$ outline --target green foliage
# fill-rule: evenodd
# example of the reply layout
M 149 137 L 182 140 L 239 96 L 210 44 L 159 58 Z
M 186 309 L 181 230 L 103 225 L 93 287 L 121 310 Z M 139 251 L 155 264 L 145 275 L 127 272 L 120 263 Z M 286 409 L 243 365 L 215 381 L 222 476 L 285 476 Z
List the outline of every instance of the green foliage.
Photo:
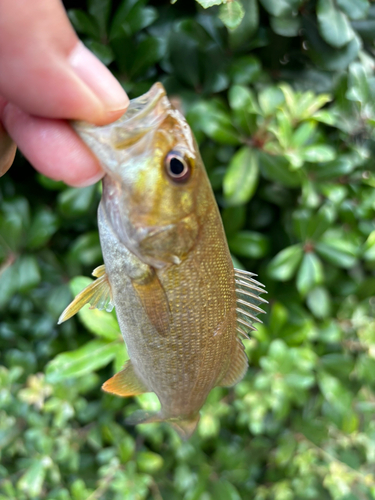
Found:
M 78 316 L 57 327 L 57 319 L 72 297 L 88 283 L 91 270 L 102 263 L 96 225 L 96 209 L 100 196 L 98 185 L 77 190 L 33 173 L 22 157 L 0 183 L 0 500 L 83 500 L 164 499 L 347 500 L 375 498 L 374 454 L 375 346 L 375 182 L 374 155 L 375 95 L 374 54 L 375 6 L 366 0 L 258 0 L 178 2 L 173 5 L 134 0 L 89 0 L 86 6 L 69 11 L 70 19 L 86 44 L 115 73 L 132 98 L 145 92 L 157 79 L 163 82 L 171 96 L 177 96 L 193 129 L 220 207 L 231 251 L 236 265 L 256 272 L 268 288 L 270 302 L 264 322 L 250 340 L 244 341 L 251 365 L 245 379 L 233 389 L 215 388 L 207 400 L 196 435 L 184 443 L 163 423 L 132 428 L 124 424 L 126 416 L 139 408 L 151 411 L 158 407 L 153 393 L 125 400 L 100 392 L 101 384 L 124 365 L 127 356 L 114 314 L 84 308 Z

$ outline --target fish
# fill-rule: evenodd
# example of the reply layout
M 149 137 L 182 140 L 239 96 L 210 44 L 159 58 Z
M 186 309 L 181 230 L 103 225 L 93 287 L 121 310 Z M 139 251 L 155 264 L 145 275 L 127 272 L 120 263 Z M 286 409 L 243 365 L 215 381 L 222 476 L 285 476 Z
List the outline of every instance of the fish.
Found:
M 155 414 L 137 411 L 126 421 L 132 424 L 166 421 L 174 427 L 183 439 L 190 438 L 198 423 L 201 409 L 209 393 L 215 386 L 230 387 L 242 380 L 249 366 L 242 340 L 253 330 L 258 314 L 264 312 L 259 306 L 267 301 L 260 296 L 266 291 L 252 273 L 234 268 L 217 204 L 192 131 L 182 113 L 171 104 L 161 83 L 155 83 L 147 93 L 130 101 L 128 109 L 120 119 L 109 125 L 96 126 L 83 122 L 73 122 L 74 129 L 98 159 L 104 171 L 102 195 L 98 210 L 98 225 L 104 263 L 92 272 L 96 279 L 78 295 L 60 316 L 59 323 L 67 320 L 88 302 L 91 307 L 109 311 L 114 307 L 129 356 L 124 368 L 104 383 L 102 390 L 125 398 L 153 391 L 160 402 L 160 411 Z

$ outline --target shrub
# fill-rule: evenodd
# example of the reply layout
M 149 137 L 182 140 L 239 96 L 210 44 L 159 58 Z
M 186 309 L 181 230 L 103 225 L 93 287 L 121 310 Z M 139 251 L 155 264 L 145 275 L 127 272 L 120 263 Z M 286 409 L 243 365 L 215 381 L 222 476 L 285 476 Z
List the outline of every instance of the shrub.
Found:
M 174 5 L 159 2 L 90 0 L 86 8 L 69 11 L 70 19 L 88 47 L 112 69 L 132 98 L 145 92 L 156 79 L 163 82 L 171 96 L 178 97 L 197 138 L 221 210 L 230 248 L 237 266 L 257 272 L 269 291 L 268 315 L 251 340 L 244 341 L 251 365 L 245 379 L 232 389 L 215 388 L 208 397 L 196 435 L 183 444 L 172 429 L 161 423 L 133 428 L 124 425 L 125 416 L 137 408 L 154 409 L 156 400 L 150 393 L 126 401 L 100 392 L 100 385 L 124 364 L 126 354 L 114 314 L 85 310 L 61 327 L 56 325 L 59 314 L 78 291 L 87 284 L 91 270 L 102 263 L 96 221 L 99 185 L 76 190 L 34 173 L 19 154 L 16 166 L 0 182 L 0 311 L 1 366 L 0 371 L 0 499 L 93 500 L 153 499 L 220 500 L 253 498 L 257 500 L 327 499 L 348 500 L 375 498 L 374 454 L 375 362 L 375 176 L 373 164 L 375 111 L 374 45 L 375 7 L 366 0 L 239 0 L 231 2 L 199 0 L 203 7 L 180 0 Z

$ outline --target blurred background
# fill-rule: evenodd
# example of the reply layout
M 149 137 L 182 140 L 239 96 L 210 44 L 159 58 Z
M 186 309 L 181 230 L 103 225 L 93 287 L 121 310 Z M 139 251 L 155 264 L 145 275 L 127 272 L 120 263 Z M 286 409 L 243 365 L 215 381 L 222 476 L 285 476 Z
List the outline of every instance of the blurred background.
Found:
M 375 205 L 374 132 L 375 120 L 375 4 L 367 0 L 202 0 L 196 1 L 91 0 L 87 2 L 65 1 L 69 17 L 85 44 L 112 70 L 132 98 L 146 92 L 155 81 L 162 81 L 171 97 L 177 98 L 195 134 L 221 211 L 235 266 L 256 272 L 268 291 L 267 317 L 245 344 L 251 367 L 242 382 L 232 389 L 214 388 L 203 409 L 198 431 L 185 443 L 165 424 L 152 424 L 135 428 L 124 425 L 125 417 L 138 408 L 155 409 L 156 398 L 149 394 L 125 400 L 102 393 L 100 385 L 122 366 L 127 357 L 114 314 L 84 309 L 78 316 L 58 327 L 57 318 L 73 296 L 89 282 L 91 271 L 102 262 L 95 214 L 100 197 L 100 184 L 78 190 L 38 175 L 19 153 L 15 165 L 0 182 L 0 500 L 306 500 L 366 500 L 375 498 Z

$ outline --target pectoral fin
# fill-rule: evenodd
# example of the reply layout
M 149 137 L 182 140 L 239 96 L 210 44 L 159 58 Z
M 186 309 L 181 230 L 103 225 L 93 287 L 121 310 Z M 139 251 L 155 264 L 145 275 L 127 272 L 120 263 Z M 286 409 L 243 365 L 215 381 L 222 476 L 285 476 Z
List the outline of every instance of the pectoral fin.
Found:
M 226 373 L 219 383 L 218 385 L 224 387 L 229 387 L 234 385 L 240 381 L 244 376 L 247 370 L 248 366 L 248 360 L 242 343 L 237 337 L 235 344 L 234 352 L 233 353 L 229 367 Z
M 132 282 L 135 290 L 140 299 L 144 309 L 149 319 L 160 335 L 164 336 L 168 334 L 170 326 L 170 310 L 167 296 L 160 282 L 156 273 L 155 272 L 150 281 L 141 284 L 136 281 Z
M 92 309 L 96 308 L 100 310 L 105 310 L 109 312 L 113 309 L 114 305 L 112 302 L 112 293 L 109 281 L 105 270 L 105 266 L 103 265 L 96 268 L 92 273 L 97 279 L 80 292 L 66 309 L 62 313 L 58 321 L 58 325 L 69 319 L 77 313 L 85 304 L 89 303 Z
M 135 373 L 134 368 L 130 360 L 126 364 L 123 370 L 117 373 L 103 384 L 102 389 L 107 392 L 120 396 L 125 397 L 133 396 L 147 392 L 150 392 L 144 384 Z

